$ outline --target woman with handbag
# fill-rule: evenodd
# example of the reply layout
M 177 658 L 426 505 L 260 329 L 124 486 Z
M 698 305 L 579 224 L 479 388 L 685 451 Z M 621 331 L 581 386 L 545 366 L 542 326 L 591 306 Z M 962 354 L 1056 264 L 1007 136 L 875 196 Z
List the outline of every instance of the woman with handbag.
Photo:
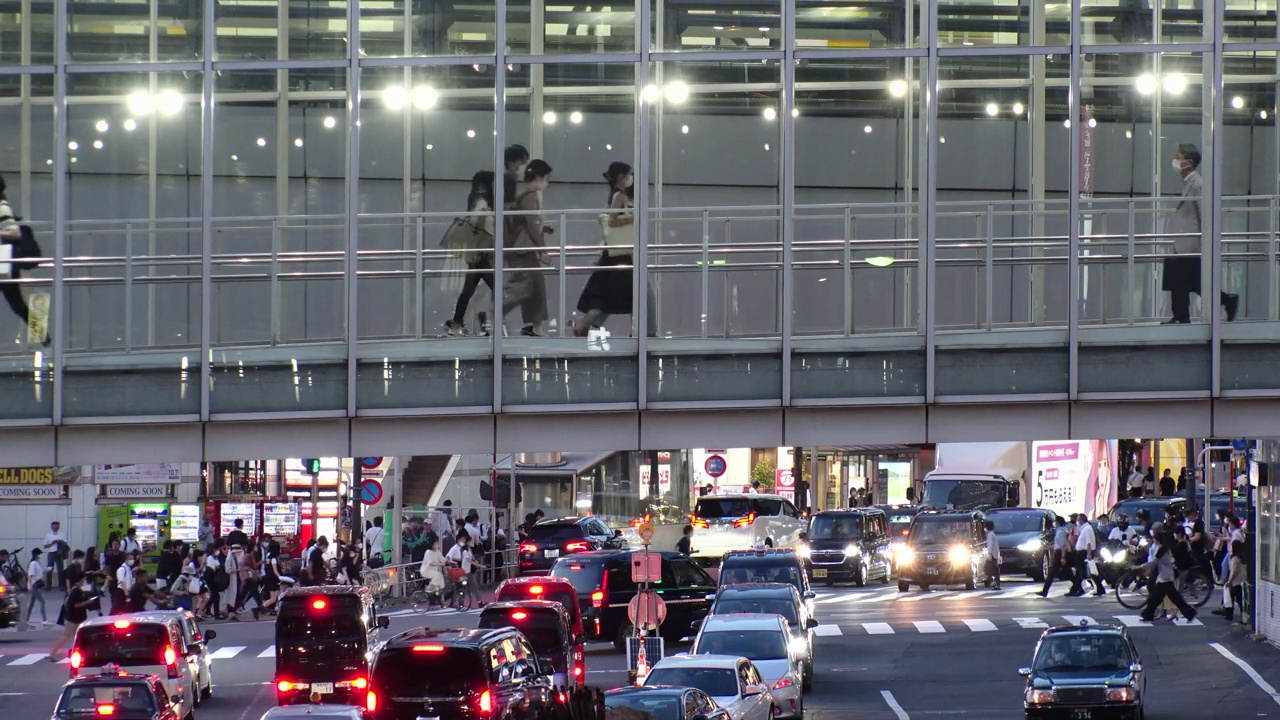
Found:
M 602 328 L 610 315 L 633 313 L 632 291 L 634 276 L 633 266 L 636 231 L 632 197 L 633 174 L 631 166 L 622 162 L 612 162 L 604 175 L 609 188 L 609 211 L 600 216 L 604 248 L 597 262 L 599 269 L 593 272 L 580 295 L 576 308 L 583 316 L 574 324 L 574 336 L 586 337 L 590 330 Z
M 493 256 L 494 248 L 494 193 L 495 173 L 488 171 L 479 171 L 473 176 L 471 190 L 467 200 L 467 210 L 470 217 L 457 219 L 446 237 L 446 244 L 462 251 L 462 258 L 466 264 L 466 278 L 457 300 L 453 317 L 444 324 L 449 335 L 468 335 L 464 318 L 472 297 L 482 281 L 494 292 Z M 484 313 L 481 313 L 482 334 L 488 331 L 484 327 Z
M 545 223 L 540 213 L 543 208 L 542 194 L 549 185 L 552 167 L 543 160 L 535 158 L 525 169 L 525 189 L 516 202 L 515 211 L 521 214 L 507 218 L 509 232 L 504 235 L 504 248 L 509 251 L 504 256 L 504 265 L 509 271 L 503 278 L 504 288 L 503 317 L 517 306 L 521 309 L 523 324 L 521 335 L 545 337 L 548 313 L 545 277 L 539 270 L 548 263 L 545 236 L 553 234 L 555 229 Z
M 473 600 L 479 608 L 485 605 L 480 594 L 480 590 L 476 575 L 478 569 L 483 566 L 473 555 L 471 547 L 472 541 L 469 535 L 459 535 L 457 544 L 449 551 L 447 556 L 450 566 L 448 573 L 451 581 L 456 585 L 463 584 L 469 608 Z M 460 598 L 456 607 L 459 611 L 464 609 Z

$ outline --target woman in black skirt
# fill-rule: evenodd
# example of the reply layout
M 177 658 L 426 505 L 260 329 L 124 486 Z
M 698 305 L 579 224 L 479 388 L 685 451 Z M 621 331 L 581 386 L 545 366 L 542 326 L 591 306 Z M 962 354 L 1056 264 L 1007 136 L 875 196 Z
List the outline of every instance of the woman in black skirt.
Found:
M 622 162 L 612 162 L 604 176 L 609 187 L 609 211 L 600 217 L 606 246 L 597 263 L 598 269 L 591 274 L 576 307 L 583 317 L 575 323 L 574 334 L 580 337 L 587 336 L 590 330 L 602 328 L 610 315 L 620 314 L 629 315 L 634 314 L 633 302 L 634 260 L 637 237 L 632 197 L 633 174 L 631 166 Z M 650 311 L 648 325 L 653 328 L 654 317 Z

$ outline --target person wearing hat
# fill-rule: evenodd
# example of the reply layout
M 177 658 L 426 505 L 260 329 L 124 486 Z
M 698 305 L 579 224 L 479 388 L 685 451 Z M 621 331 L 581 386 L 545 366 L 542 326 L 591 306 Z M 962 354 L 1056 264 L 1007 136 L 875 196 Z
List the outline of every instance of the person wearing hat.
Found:
M 47 619 L 45 602 L 42 591 L 46 588 L 45 581 L 46 568 L 40 559 L 43 553 L 40 548 L 36 548 L 31 551 L 31 560 L 27 569 L 29 586 L 31 598 L 28 605 L 26 617 L 26 623 L 28 627 L 35 627 L 31 622 L 31 615 L 37 603 L 40 607 L 42 624 L 46 626 L 53 624 Z

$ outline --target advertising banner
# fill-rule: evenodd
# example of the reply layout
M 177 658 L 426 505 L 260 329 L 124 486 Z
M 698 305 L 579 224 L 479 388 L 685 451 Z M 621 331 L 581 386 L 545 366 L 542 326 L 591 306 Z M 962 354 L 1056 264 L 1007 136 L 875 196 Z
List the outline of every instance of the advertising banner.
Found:
M 1109 440 L 1083 440 L 1079 441 L 1042 441 L 1033 443 L 1033 481 L 1031 505 L 1052 510 L 1061 516 L 1084 512 L 1091 518 L 1108 510 L 1116 500 L 1115 449 Z
M 145 485 L 172 484 L 181 483 L 181 463 L 161 463 L 159 464 L 140 464 L 98 465 L 94 466 L 94 479 L 96 484 Z
M 795 483 L 792 468 L 775 468 L 775 492 L 779 495 L 794 502 L 795 494 Z
M 80 477 L 79 468 L 75 466 L 57 467 L 0 468 L 0 485 L 41 485 L 58 484 L 65 485 L 77 483 Z
M 0 485 L 0 500 L 20 500 L 24 501 L 35 500 L 59 500 L 66 497 L 66 486 L 49 484 L 45 485 L 7 485 Z

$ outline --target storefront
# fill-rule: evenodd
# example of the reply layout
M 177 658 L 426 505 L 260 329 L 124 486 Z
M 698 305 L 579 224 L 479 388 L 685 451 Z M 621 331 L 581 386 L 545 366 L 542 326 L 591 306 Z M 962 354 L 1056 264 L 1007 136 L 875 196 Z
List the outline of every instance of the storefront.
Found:
M 92 507 L 91 493 L 81 486 L 81 468 L 77 466 L 52 467 L 0 468 L 0 547 L 9 549 L 23 547 L 22 559 L 25 563 L 30 557 L 27 551 L 36 546 L 49 531 L 50 522 L 58 521 L 73 547 L 80 547 L 92 542 L 92 513 L 85 523 L 82 497 L 89 497 L 90 511 Z
M 1248 475 L 1249 485 L 1253 487 L 1254 514 L 1250 521 L 1255 533 L 1256 550 L 1254 572 L 1253 618 L 1256 632 L 1274 644 L 1280 644 L 1280 488 L 1268 482 L 1280 471 L 1280 440 L 1265 440 L 1258 442 Z

